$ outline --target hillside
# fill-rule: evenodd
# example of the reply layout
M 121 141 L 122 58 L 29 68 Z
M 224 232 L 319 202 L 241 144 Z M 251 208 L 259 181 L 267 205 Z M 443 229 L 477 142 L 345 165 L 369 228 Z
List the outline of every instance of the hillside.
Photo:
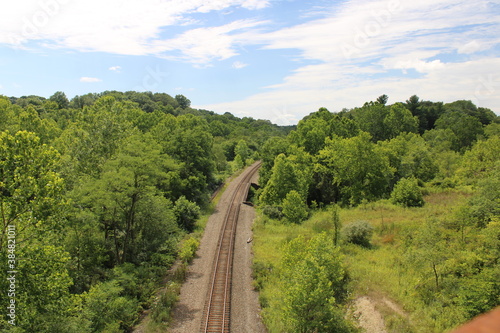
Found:
M 334 114 L 323 108 L 304 118 L 286 138 L 272 138 L 263 145 L 261 153 L 263 164 L 261 175 L 262 189 L 257 193 L 260 216 L 255 227 L 255 285 L 260 290 L 264 321 L 270 332 L 354 332 L 357 325 L 352 308 L 355 300 L 367 296 L 375 300 L 390 332 L 444 332 L 500 304 L 500 209 L 500 119 L 490 110 L 479 108 L 467 100 L 447 104 L 422 101 L 415 95 L 405 102 L 386 105 L 387 99 L 385 95 L 361 107 Z

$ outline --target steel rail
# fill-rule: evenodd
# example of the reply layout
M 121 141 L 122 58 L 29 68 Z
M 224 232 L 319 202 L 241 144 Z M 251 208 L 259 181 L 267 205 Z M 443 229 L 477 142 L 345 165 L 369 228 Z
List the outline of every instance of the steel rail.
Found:
M 229 332 L 230 328 L 230 318 L 231 284 L 233 254 L 235 234 L 241 202 L 245 199 L 243 196 L 248 189 L 249 182 L 260 166 L 260 162 L 253 164 L 248 170 L 245 170 L 246 174 L 240 182 L 231 197 L 229 206 L 225 215 L 219 238 L 217 251 L 214 262 L 210 288 L 207 297 L 201 330 L 203 333 L 214 332 Z M 223 287 L 221 285 L 222 281 Z

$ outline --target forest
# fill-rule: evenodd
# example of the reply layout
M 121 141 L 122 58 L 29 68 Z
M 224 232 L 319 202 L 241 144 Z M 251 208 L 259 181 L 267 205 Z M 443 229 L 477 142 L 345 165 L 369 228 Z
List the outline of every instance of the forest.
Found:
M 462 100 L 451 103 L 425 101 L 414 95 L 404 102 L 387 105 L 388 96 L 382 95 L 376 101 L 368 102 L 361 107 L 334 113 L 322 108 L 301 120 L 296 128 L 285 137 L 271 137 L 261 148 L 262 165 L 260 179 L 261 188 L 257 193 L 260 216 L 254 227 L 254 270 L 255 286 L 260 292 L 263 319 L 270 332 L 358 332 L 352 304 L 356 298 L 366 295 L 378 302 L 378 311 L 383 313 L 388 332 L 446 332 L 500 304 L 500 119 L 492 111 Z
M 269 332 L 355 332 L 359 330 L 349 307 L 356 295 L 378 293 L 399 302 L 407 315 L 386 314 L 390 332 L 444 332 L 500 304 L 500 118 L 492 111 L 464 100 L 448 103 L 425 101 L 414 95 L 404 102 L 389 104 L 386 94 L 363 106 L 334 113 L 322 107 L 301 120 L 297 126 L 281 127 L 266 121 L 193 109 L 187 96 L 162 93 L 109 91 L 68 98 L 60 91 L 47 98 L 36 96 L 0 97 L 0 262 L 5 263 L 0 278 L 0 302 L 8 312 L 0 320 L 0 332 L 129 332 L 138 322 L 142 311 L 151 307 L 166 272 L 176 260 L 189 261 L 198 247 L 194 234 L 202 232 L 204 218 L 212 211 L 211 194 L 232 174 L 256 160 L 261 160 L 260 187 L 253 196 L 259 216 L 254 225 L 254 285 L 260 293 L 262 316 Z M 156 313 L 158 322 L 169 322 L 169 313 Z
M 200 217 L 211 211 L 210 196 L 226 177 L 252 161 L 263 143 L 270 137 L 283 136 L 289 131 L 267 121 L 236 117 L 229 113 L 219 115 L 209 111 L 191 109 L 189 99 L 182 95 L 173 96 L 163 93 L 147 93 L 107 91 L 99 94 L 89 94 L 68 99 L 63 92 L 57 92 L 48 99 L 36 96 L 14 98 L 0 97 L 0 182 L 1 256 L 0 301 L 3 309 L 11 308 L 0 318 L 0 327 L 3 332 L 127 332 L 137 323 L 142 310 L 150 307 L 166 271 L 177 258 L 187 258 L 196 248 L 196 240 L 189 237 Z M 159 313 L 159 322 L 169 316 Z

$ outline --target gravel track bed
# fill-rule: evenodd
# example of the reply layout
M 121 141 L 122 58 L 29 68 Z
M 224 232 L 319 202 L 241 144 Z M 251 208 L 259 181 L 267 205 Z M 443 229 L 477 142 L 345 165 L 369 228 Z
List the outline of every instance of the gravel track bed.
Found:
M 181 289 L 179 300 L 174 309 L 172 322 L 168 332 L 177 333 L 192 333 L 200 331 L 204 306 L 218 241 L 224 217 L 229 206 L 232 195 L 236 189 L 237 185 L 248 171 L 247 169 L 230 183 L 220 199 L 213 214 L 209 218 L 196 256 L 188 268 L 187 278 Z M 266 332 L 259 316 L 258 296 L 251 286 L 251 243 L 247 244 L 248 236 L 254 216 L 253 208 L 242 204 L 236 235 L 234 264 L 233 271 L 233 291 L 231 319 L 231 327 L 233 332 Z M 241 245 L 243 238 L 245 245 Z

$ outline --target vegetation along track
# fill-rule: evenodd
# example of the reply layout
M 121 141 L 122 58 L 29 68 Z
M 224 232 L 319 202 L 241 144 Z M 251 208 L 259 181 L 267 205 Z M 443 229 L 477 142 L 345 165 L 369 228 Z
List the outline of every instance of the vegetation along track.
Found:
M 249 171 L 238 185 L 230 201 L 230 206 L 226 213 L 221 231 L 216 254 L 214 261 L 213 270 L 203 315 L 201 328 L 201 332 L 230 332 L 230 326 L 231 281 L 234 241 L 239 212 L 242 201 L 246 199 L 250 185 L 250 180 L 260 166 L 260 162 L 253 165 Z

